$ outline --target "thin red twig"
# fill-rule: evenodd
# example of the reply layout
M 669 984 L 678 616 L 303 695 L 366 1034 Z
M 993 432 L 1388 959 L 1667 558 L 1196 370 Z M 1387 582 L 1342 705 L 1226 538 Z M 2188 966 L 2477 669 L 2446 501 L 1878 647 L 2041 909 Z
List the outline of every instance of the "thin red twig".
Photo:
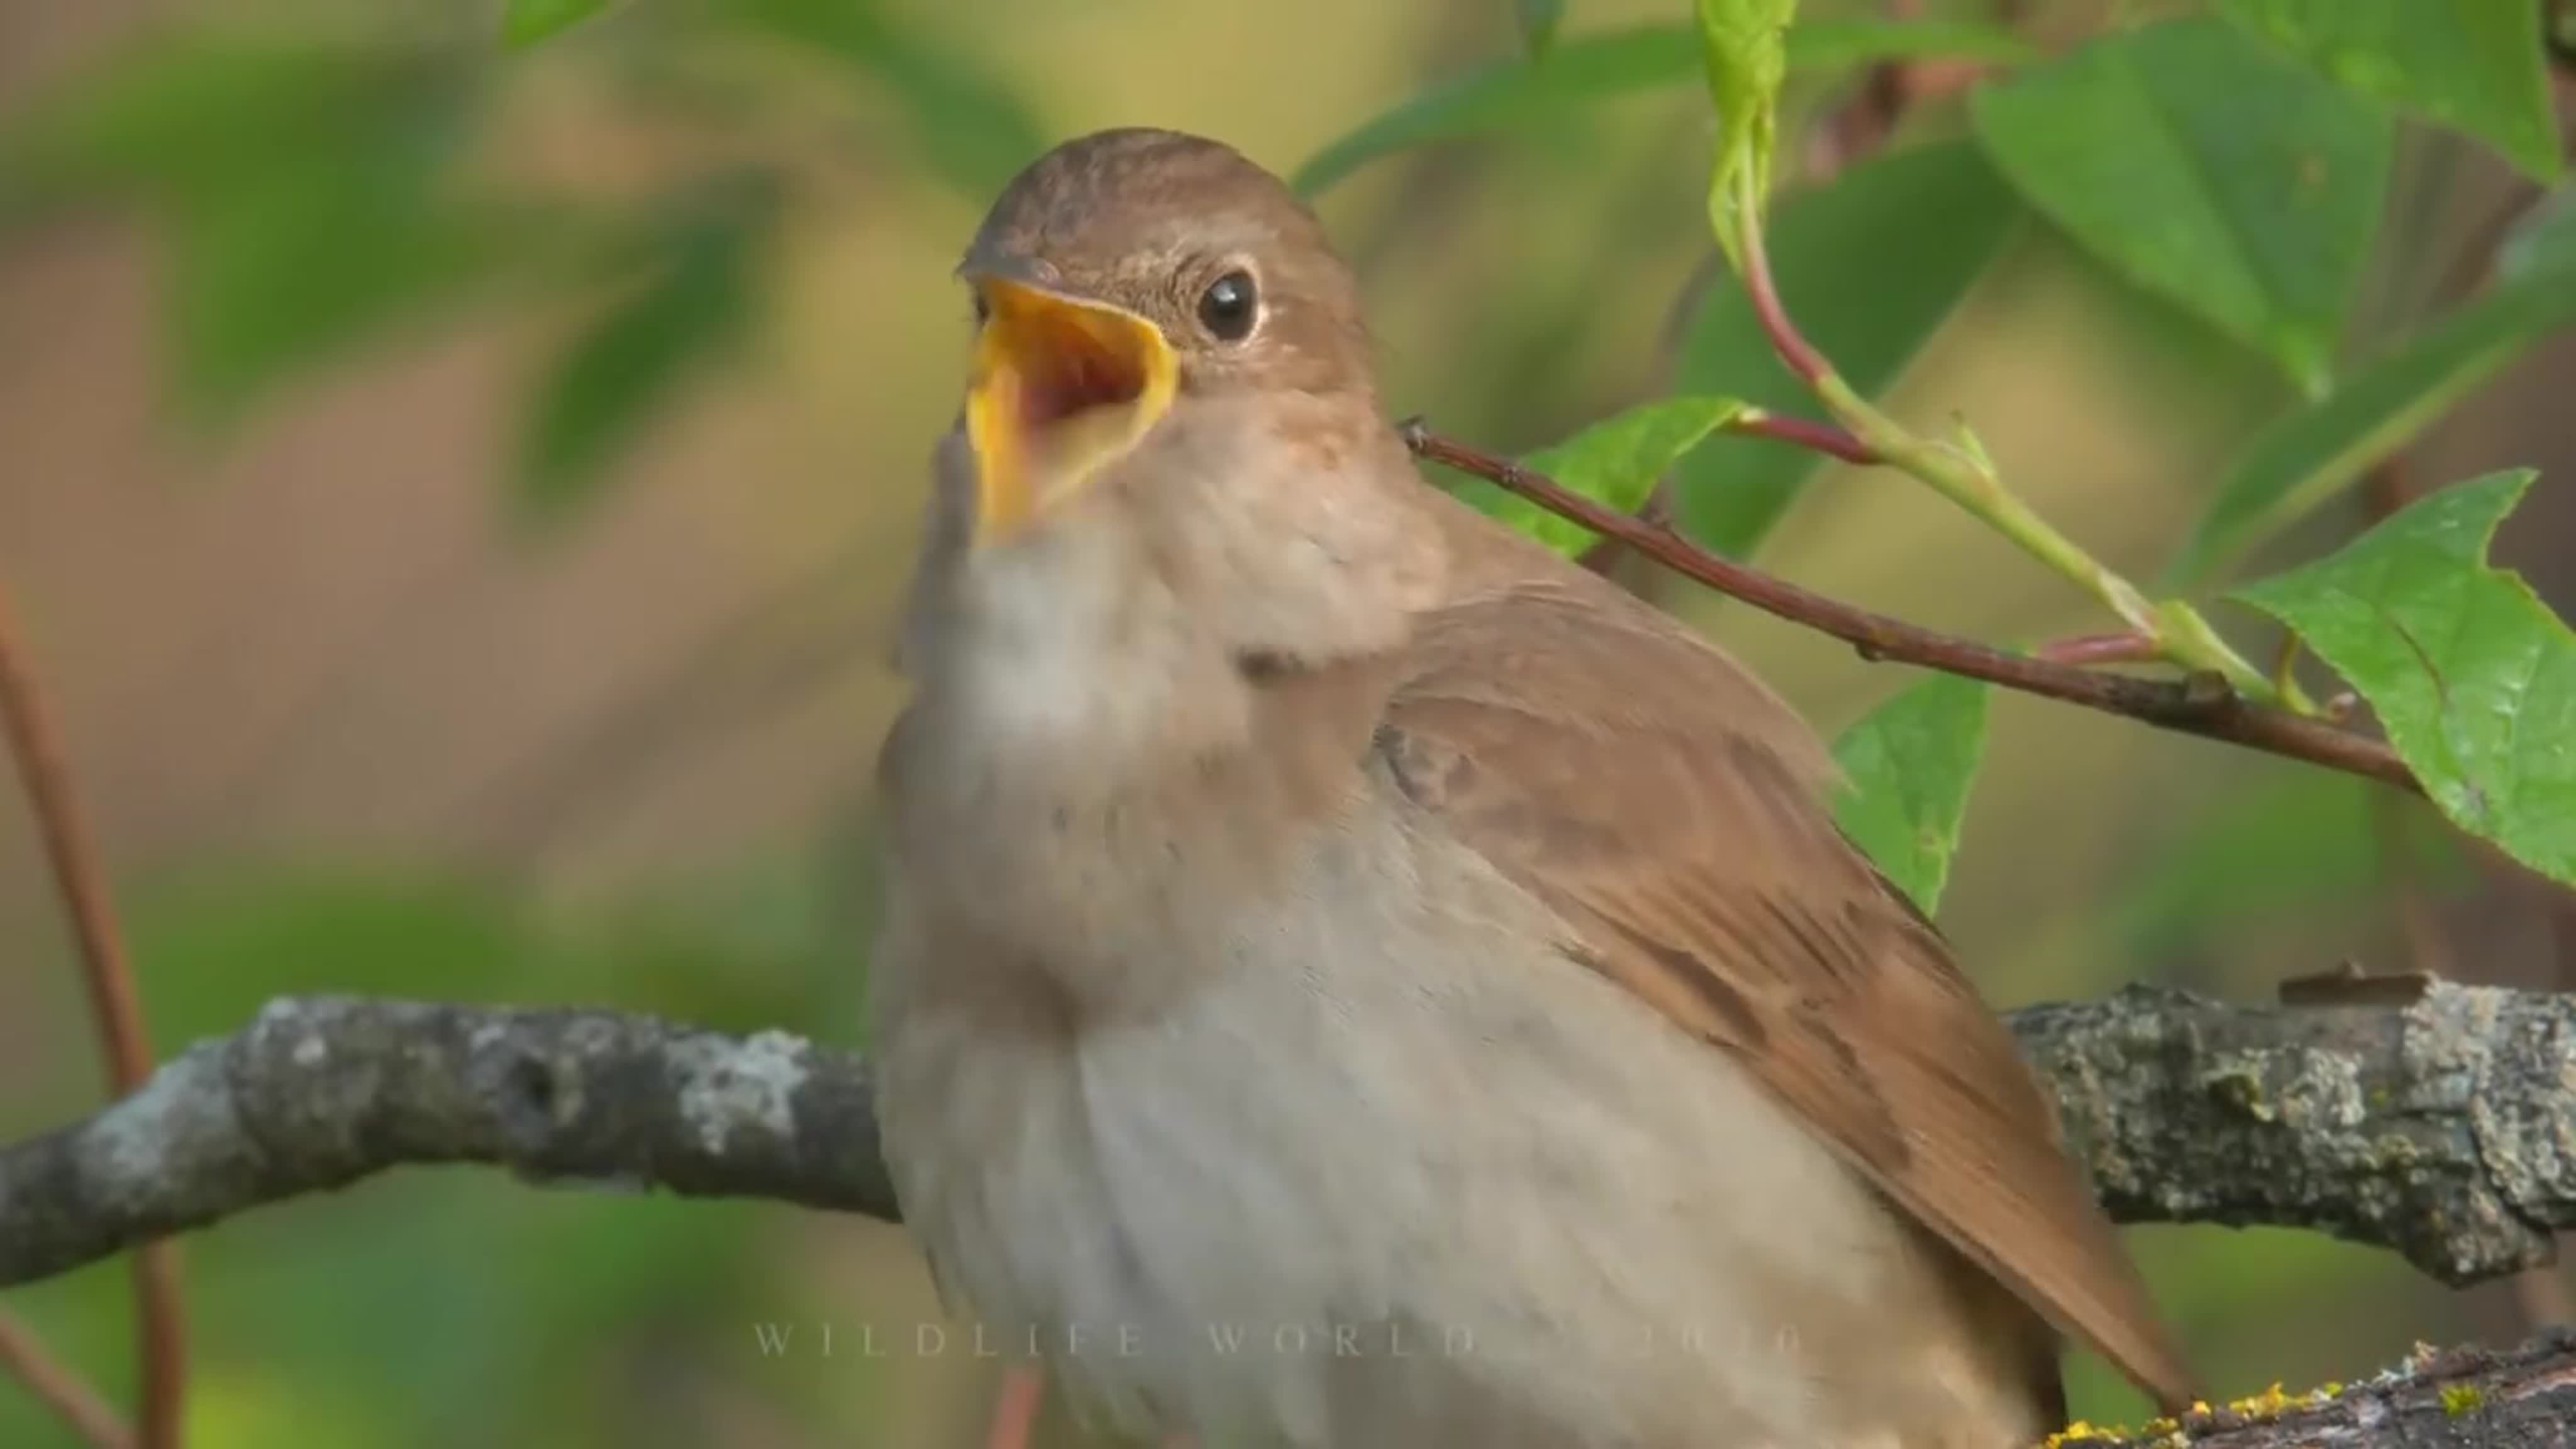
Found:
M 1623 543 L 1677 573 L 1782 618 L 1844 640 L 1865 658 L 1914 664 L 2204 737 L 2341 770 L 2421 793 L 2421 784 L 2387 744 L 2344 727 L 2246 702 L 2211 675 L 2173 681 L 2100 673 L 2001 650 L 1878 614 L 1826 597 L 1702 549 L 1665 527 L 1649 524 L 1595 503 L 1518 464 L 1433 433 L 1417 419 L 1401 425 L 1407 444 L 1422 458 L 1494 482 L 1556 514 Z
M 52 1357 L 30 1330 L 13 1318 L 0 1313 L 0 1363 L 93 1449 L 134 1449 L 133 1434 L 116 1413 L 76 1372 Z
M 1044 1381 L 1043 1370 L 1034 1363 L 1016 1363 L 1004 1367 L 992 1423 L 987 1436 L 987 1449 L 1028 1449 L 1043 1395 Z
M 149 1076 L 153 1064 L 130 964 L 107 887 L 74 790 L 61 740 L 35 678 L 7 593 L 0 588 L 0 714 L 56 883 L 71 922 L 113 1090 L 121 1095 L 134 1091 Z M 143 1379 L 140 1443 L 144 1449 L 178 1449 L 182 1435 L 186 1346 L 175 1247 L 166 1242 L 147 1245 L 136 1254 L 134 1278 Z
M 2159 646 L 2152 638 L 2135 632 L 2123 631 L 2114 633 L 2078 636 L 2042 644 L 2033 651 L 2035 657 L 2055 663 L 2078 666 L 2131 662 L 2149 662 L 2159 657 Z
M 1852 435 L 1830 424 L 1758 410 L 1739 415 L 1728 422 L 1723 430 L 1747 436 L 1767 438 L 1784 442 L 1851 463 L 1868 466 L 1884 462 L 1878 453 Z
M 1765 332 L 1785 366 L 1811 388 L 1831 373 L 1830 365 L 1802 335 L 1787 314 L 1770 268 L 1762 225 L 1757 217 L 1747 217 L 1743 224 L 1744 280 L 1750 300 Z

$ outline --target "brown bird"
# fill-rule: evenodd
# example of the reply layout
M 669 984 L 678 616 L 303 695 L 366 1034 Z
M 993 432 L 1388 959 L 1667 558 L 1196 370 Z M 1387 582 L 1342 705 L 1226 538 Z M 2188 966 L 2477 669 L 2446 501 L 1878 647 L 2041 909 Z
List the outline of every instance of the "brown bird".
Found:
M 1073 141 L 1033 163 L 1001 195 L 963 259 L 980 329 L 962 425 L 947 437 L 900 657 L 917 690 L 879 762 L 890 818 L 889 900 L 873 974 L 881 1118 L 899 1200 L 940 1281 L 996 1345 L 1037 1354 L 1124 1428 L 1260 1446 L 2002 1447 L 2061 1424 L 2059 1335 L 2092 1345 L 2170 1408 L 2191 1398 L 2190 1380 L 2013 1044 L 1925 921 L 1838 832 L 1821 800 L 1832 765 L 1800 718 L 1739 666 L 1659 612 L 1426 487 L 1378 405 L 1354 280 L 1287 187 L 1222 144 L 1165 131 L 1118 130 Z

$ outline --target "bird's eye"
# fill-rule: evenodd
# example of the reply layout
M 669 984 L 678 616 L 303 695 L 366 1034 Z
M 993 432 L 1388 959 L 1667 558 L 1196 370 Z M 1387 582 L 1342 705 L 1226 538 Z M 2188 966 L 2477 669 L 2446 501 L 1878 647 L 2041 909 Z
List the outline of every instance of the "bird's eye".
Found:
M 1222 341 L 1239 342 L 1252 331 L 1258 315 L 1258 301 L 1254 282 L 1249 273 L 1237 270 L 1225 274 L 1210 284 L 1202 294 L 1198 304 L 1198 318 L 1209 333 Z

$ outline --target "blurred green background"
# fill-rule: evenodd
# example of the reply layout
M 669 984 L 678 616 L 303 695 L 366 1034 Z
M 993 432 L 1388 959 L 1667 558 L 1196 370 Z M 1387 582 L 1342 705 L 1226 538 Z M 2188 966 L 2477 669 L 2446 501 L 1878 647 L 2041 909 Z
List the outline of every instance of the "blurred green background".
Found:
M 537 47 L 505 51 L 491 6 L 0 1 L 0 114 L 14 117 L 0 223 L 0 571 L 20 601 L 116 873 L 159 1051 L 235 1027 L 267 996 L 312 988 L 514 1002 L 584 1001 L 859 1043 L 871 879 L 867 774 L 900 690 L 883 665 L 932 441 L 956 405 L 969 313 L 947 270 L 992 191 L 1043 144 L 1101 126 L 1147 122 L 1215 134 L 1284 172 L 1375 110 L 1518 44 L 1502 0 L 1207 7 L 1174 0 L 632 4 Z M 412 1171 L 242 1218 L 187 1242 L 198 1446 L 964 1444 L 989 1410 L 994 1365 L 915 1343 L 938 1309 L 897 1231 L 781 1208 L 532 1191 L 482 1171 Z M 2419 813 L 2342 779 L 2005 696 L 1943 919 L 1999 1004 L 2164 979 L 2249 1000 L 2342 958 L 2533 986 L 2576 977 L 2576 917 L 2552 891 L 2488 869 L 2390 867 Z M 1319 209 L 1365 280 L 1390 406 L 1499 451 L 1524 451 L 1669 386 L 1684 291 L 1705 264 L 1705 99 L 1684 87 L 1585 108 L 1544 127 L 1380 161 L 1324 194 Z M 2233 453 L 2287 395 L 2277 377 L 2018 216 L 1993 227 L 1998 256 L 1886 395 L 1913 420 L 1964 409 L 2019 488 L 2116 564 L 2152 575 Z M 2423 1339 L 2509 1338 L 2568 1309 L 2552 1278 L 2446 1293 L 2387 1256 L 2289 1232 L 2155 1229 L 2133 1238 L 2202 1368 L 2226 1392 L 2360 1375 Z M 2100 627 L 2086 604 L 1908 479 L 1835 470 L 1817 476 L 1762 555 L 1767 566 L 1859 602 L 1983 637 L 2018 640 Z M 93 1106 L 100 1075 L 57 910 L 11 801 L 0 859 L 0 1137 L 36 1132 Z M 2412 455 L 2427 480 L 2521 463 L 2576 476 L 2575 351 L 2562 338 L 2487 386 Z M 1663 588 L 1832 730 L 1905 678 L 1744 610 Z M 2513 183 L 2495 160 L 2410 130 L 2389 209 L 2411 262 L 2455 248 Z M 133 1379 L 124 1266 L 110 1263 L 0 1299 L 119 1396 Z M 1865 218 L 1820 243 L 1850 268 L 1933 267 L 1969 215 L 1940 193 L 1894 222 Z M 2544 481 L 2499 548 L 2566 612 L 2576 589 L 2576 503 Z M 0 1380 L 0 1445 L 74 1442 Z M 1572 28 L 1677 18 L 1673 4 L 1582 0 Z M 2081 1364 L 2078 1410 L 2121 1418 L 2136 1404 Z M 1923 107 L 1899 140 L 1956 133 L 1955 102 Z M 2424 267 L 2391 264 L 2373 297 L 2399 310 Z M 2358 500 L 2301 531 L 2309 547 L 2353 530 Z M 1810 82 L 1793 122 L 1845 94 Z

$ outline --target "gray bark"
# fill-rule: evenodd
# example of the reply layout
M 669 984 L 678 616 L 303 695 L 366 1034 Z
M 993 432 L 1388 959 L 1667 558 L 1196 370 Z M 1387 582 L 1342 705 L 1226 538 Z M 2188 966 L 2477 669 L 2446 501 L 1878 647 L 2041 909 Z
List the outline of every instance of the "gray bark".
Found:
M 2504 1352 L 2473 1348 L 2422 1352 L 2405 1364 L 2334 1391 L 2217 1406 L 2180 1421 L 2181 1437 L 2162 1424 L 2133 1434 L 2107 1433 L 2061 1440 L 2061 1449 L 2407 1449 L 2562 1449 L 2576 1439 L 2576 1331 L 2561 1329 Z
M 193 1045 L 127 1099 L 47 1135 L 0 1149 L 0 1287 L 36 1280 L 271 1201 L 339 1187 L 396 1164 L 471 1162 L 504 1167 L 532 1182 L 765 1198 L 893 1220 L 897 1207 L 879 1156 L 867 1067 L 859 1058 L 774 1031 L 740 1039 L 637 1015 L 323 997 L 274 1001 L 242 1033 Z M 2250 1008 L 2141 987 L 2092 1003 L 2035 1007 L 2009 1016 L 2026 1052 L 2057 1092 L 2073 1149 L 2118 1220 L 2296 1225 L 2394 1249 L 2443 1282 L 2466 1283 L 2553 1261 L 2553 1231 L 2576 1223 L 2576 998 L 2394 978 L 2336 989 L 2332 1004 Z

